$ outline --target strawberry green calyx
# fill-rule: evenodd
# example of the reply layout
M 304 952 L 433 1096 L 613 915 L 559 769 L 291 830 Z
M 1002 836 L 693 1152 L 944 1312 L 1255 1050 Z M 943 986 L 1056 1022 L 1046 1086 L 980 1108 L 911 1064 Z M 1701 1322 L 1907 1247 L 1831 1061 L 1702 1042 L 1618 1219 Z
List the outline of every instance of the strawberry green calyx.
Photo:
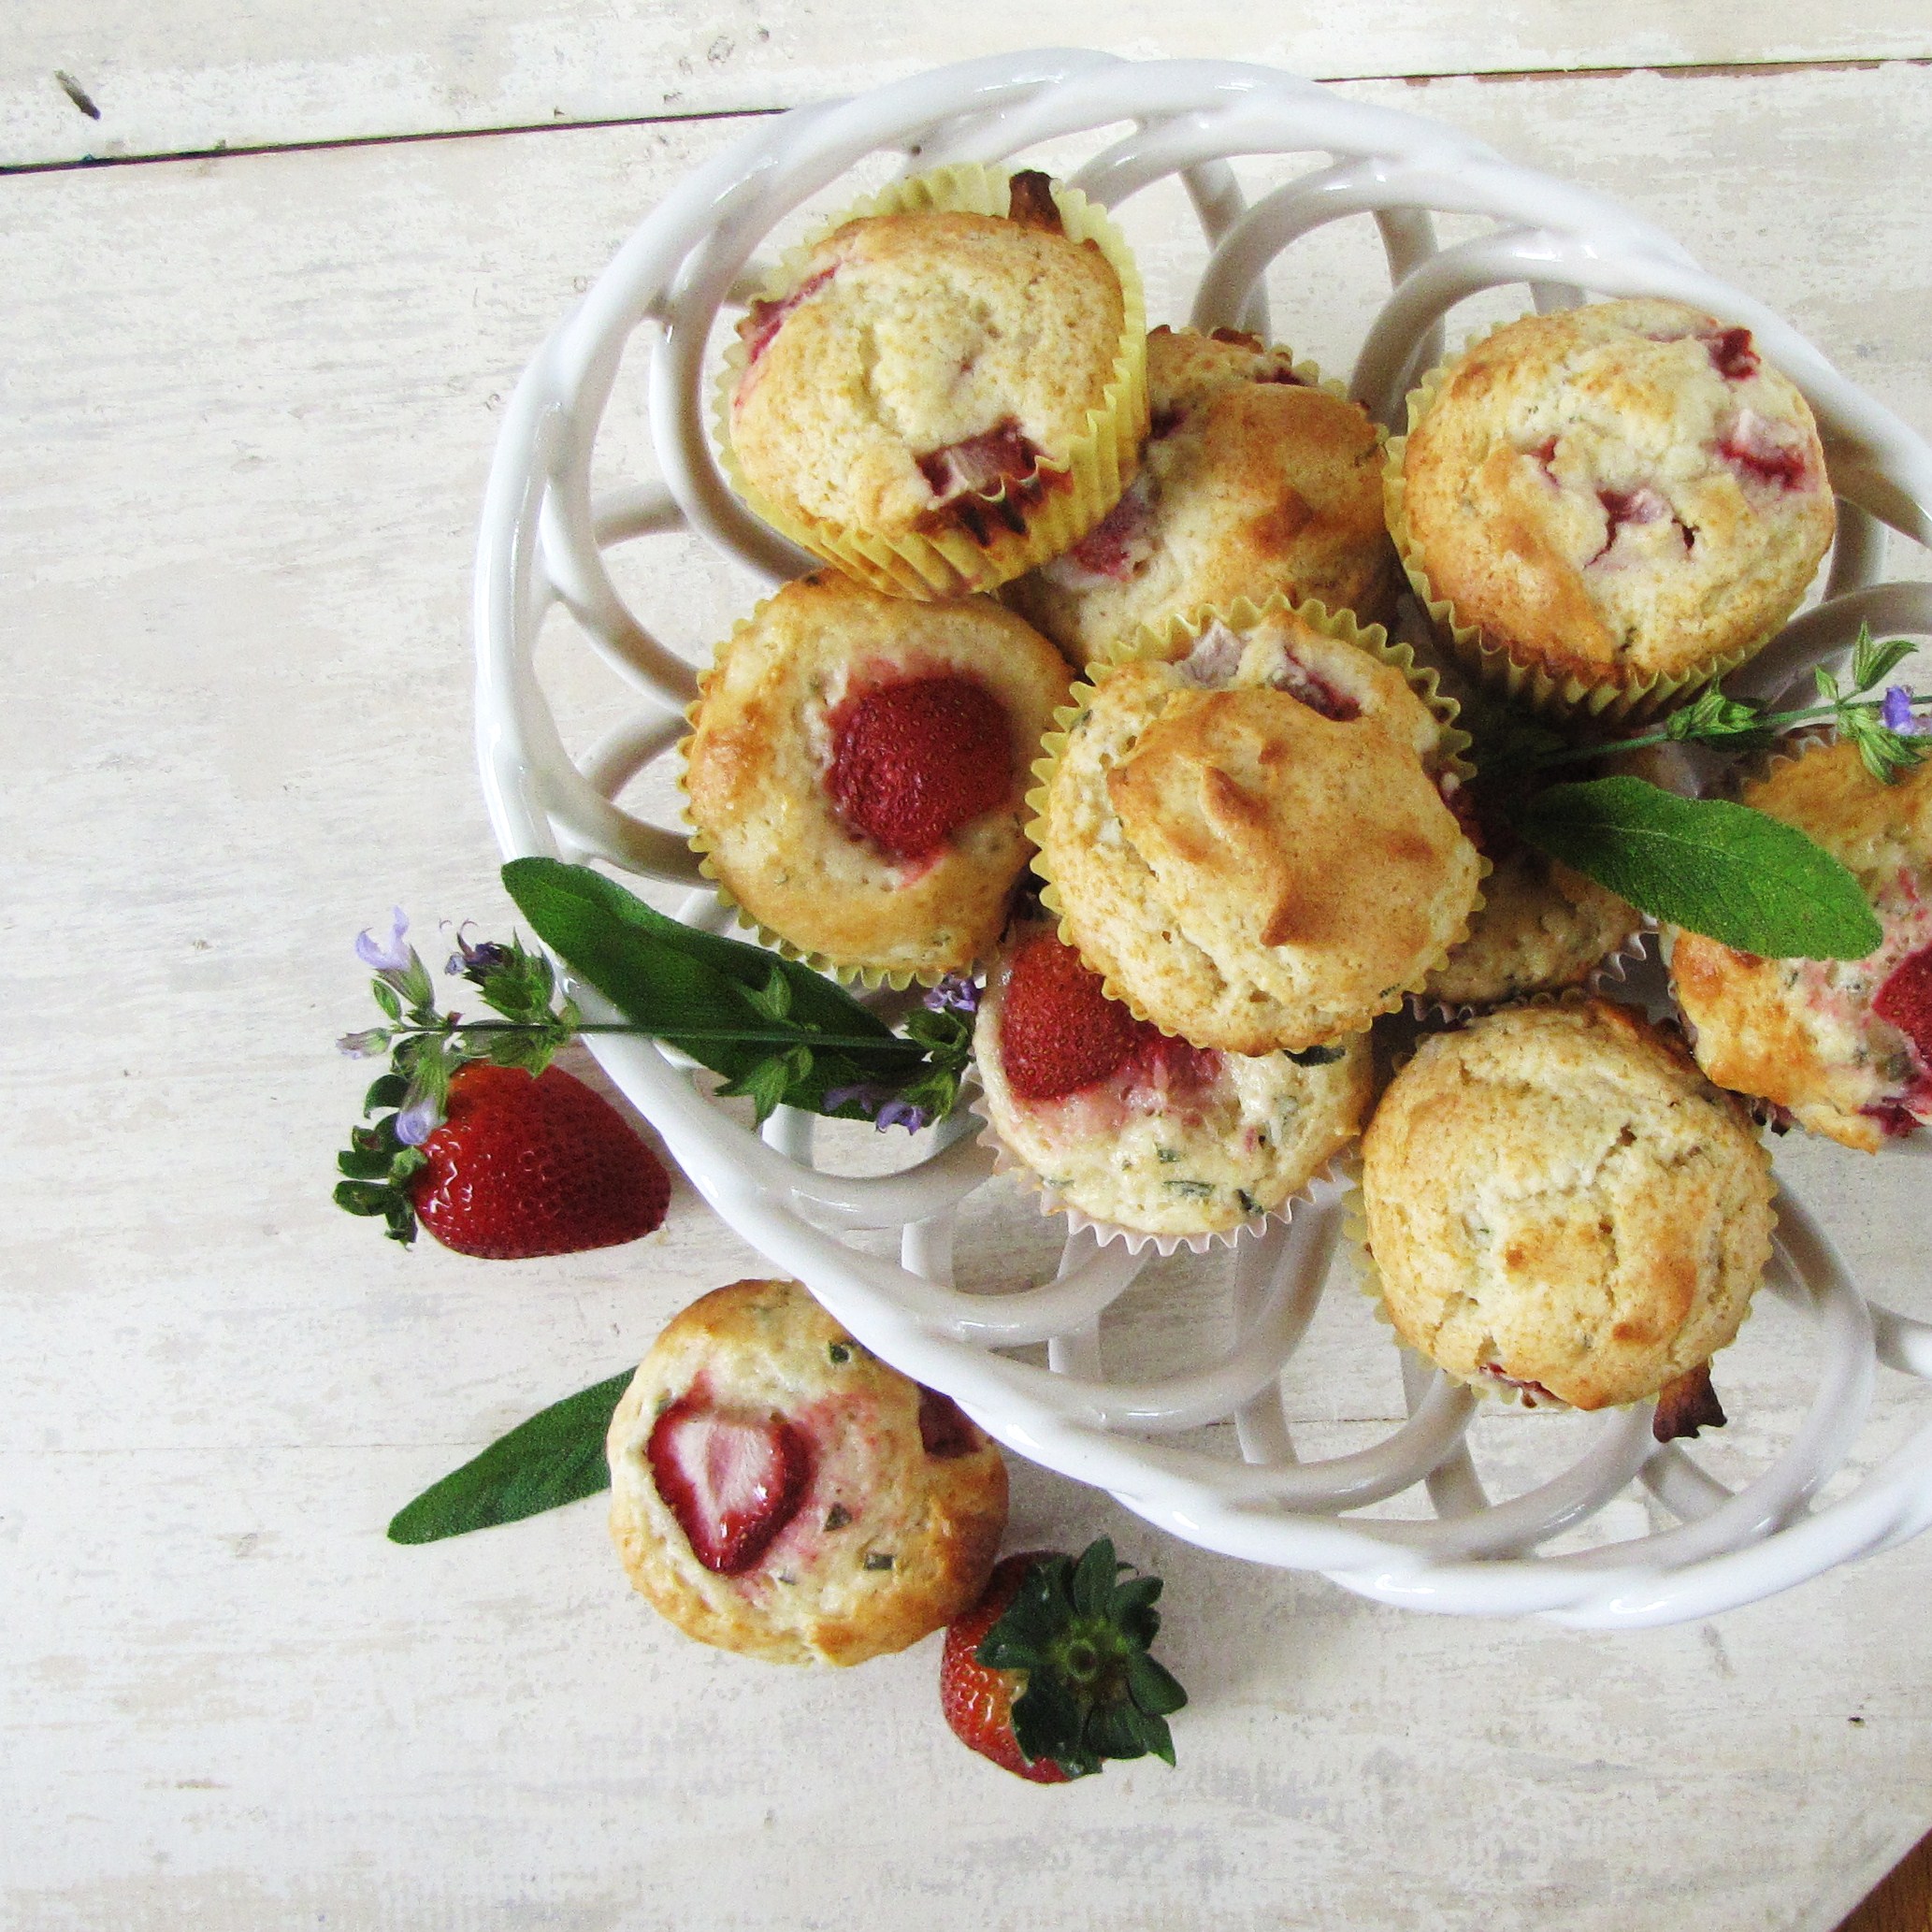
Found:
M 1163 1586 L 1157 1576 L 1122 1578 L 1110 1538 L 1094 1541 L 1076 1561 L 1061 1554 L 1044 1558 L 1028 1573 L 1008 1608 L 983 1638 L 973 1655 L 988 1668 L 1026 1672 L 1026 1683 L 1011 1707 L 1014 1736 L 1028 1761 L 1052 1760 L 1072 1779 L 1100 1771 L 1103 1760 L 1156 1755 L 1171 1766 L 1176 1761 L 1166 1718 L 1188 1702 L 1183 1687 L 1148 1651 L 1161 1623 L 1153 1606 Z

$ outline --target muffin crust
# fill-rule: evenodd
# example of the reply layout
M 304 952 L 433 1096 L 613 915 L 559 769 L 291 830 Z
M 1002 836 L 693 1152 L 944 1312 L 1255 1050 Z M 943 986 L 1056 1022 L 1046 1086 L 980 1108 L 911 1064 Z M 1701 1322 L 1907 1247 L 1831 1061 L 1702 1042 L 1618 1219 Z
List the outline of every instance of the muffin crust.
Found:
M 1016 932 L 989 976 L 975 1025 L 975 1057 L 983 1084 L 985 1115 L 1007 1154 L 1033 1174 L 1049 1194 L 1100 1223 L 1153 1235 L 1224 1234 L 1284 1206 L 1356 1135 L 1373 1078 L 1368 1039 L 1363 1032 L 1314 1053 L 1305 1065 L 1285 1055 L 1189 1054 L 1151 1065 L 1137 1060 L 1076 1091 L 1050 1099 L 1027 1099 L 1009 1081 L 1001 1034 L 1006 982 L 1016 953 L 1051 930 L 1033 926 Z
M 1161 327 L 1147 338 L 1147 373 L 1152 425 L 1136 478 L 1111 513 L 1074 548 L 1007 586 L 1005 599 L 1081 664 L 1102 656 L 1112 642 L 1208 603 L 1226 608 L 1242 596 L 1260 605 L 1275 593 L 1354 612 L 1365 624 L 1388 617 L 1398 572 L 1381 513 L 1381 437 L 1362 409 L 1318 385 L 1312 368 L 1297 372 L 1291 353 L 1231 329 L 1207 335 Z
M 1180 662 L 1136 659 L 1103 674 L 1072 724 L 1039 795 L 1039 869 L 1052 883 L 1066 938 L 1136 1013 L 1195 1045 L 1245 1055 L 1309 1047 L 1359 1031 L 1417 987 L 1466 929 L 1483 865 L 1443 796 L 1457 783 L 1448 729 L 1395 667 L 1277 605 L 1238 631 L 1215 619 Z
M 1383 1097 L 1364 1136 L 1362 1190 L 1370 1254 L 1396 1332 L 1451 1375 L 1479 1387 L 1511 1386 L 1588 1409 L 1638 1401 L 1694 1368 L 1736 1336 L 1769 1254 L 1773 1214 L 1769 1161 L 1737 1103 L 1704 1081 L 1683 1049 L 1627 1008 L 1596 999 L 1507 1009 L 1426 1040 Z
M 827 570 L 786 585 L 730 637 L 702 680 L 685 751 L 687 810 L 709 870 L 750 917 L 802 952 L 850 971 L 876 974 L 928 974 L 964 970 L 996 946 L 1011 889 L 1031 851 L 1021 827 L 1027 769 L 1067 688 L 1068 668 L 1052 646 L 1016 616 L 987 598 L 919 603 L 868 591 Z M 926 677 L 965 678 L 985 688 L 1002 707 L 1011 731 L 1007 801 L 960 826 L 934 854 L 898 859 L 842 820 L 829 785 L 834 761 L 833 717 L 854 689 Z

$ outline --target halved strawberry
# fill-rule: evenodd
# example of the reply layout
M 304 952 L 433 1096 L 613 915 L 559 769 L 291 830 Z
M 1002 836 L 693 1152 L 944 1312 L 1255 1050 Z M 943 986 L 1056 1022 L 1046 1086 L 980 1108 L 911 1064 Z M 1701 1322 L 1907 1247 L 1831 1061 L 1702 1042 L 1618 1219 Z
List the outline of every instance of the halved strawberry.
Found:
M 1140 1576 L 1122 1582 L 1111 1540 L 1100 1538 L 1076 1562 L 1062 1553 L 1036 1551 L 1010 1557 L 998 1564 L 980 1600 L 948 1628 L 941 1665 L 941 1705 L 950 1728 L 971 1748 L 1030 1782 L 1057 1783 L 1099 1771 L 1104 1760 L 1154 1754 L 1174 1765 L 1174 1749 L 1165 1718 L 1187 1704 L 1184 1689 L 1147 1652 L 1161 1623 L 1153 1606 L 1161 1590 L 1159 1578 Z
M 1886 979 L 1872 999 L 1872 1011 L 1909 1037 L 1923 1065 L 1932 1070 L 1932 945 L 1907 956 Z
M 1035 1101 L 1059 1099 L 1106 1079 L 1132 1055 L 1140 1042 L 1141 1025 L 1125 1005 L 1105 997 L 1101 975 L 1088 969 L 1076 951 L 1048 931 L 1027 941 L 1010 965 L 1000 1015 L 1000 1057 L 1007 1082 L 1017 1098 Z
M 1014 1096 L 1026 1101 L 1053 1101 L 1099 1084 L 1132 1061 L 1155 1083 L 1176 1089 L 1199 1086 L 1216 1077 L 1219 1056 L 1163 1033 L 1103 993 L 1102 976 L 1087 967 L 1077 952 L 1048 931 L 1026 941 L 1009 967 L 1001 1012 L 999 1057 Z
M 839 706 L 830 720 L 834 751 L 826 785 L 843 822 L 897 858 L 916 858 L 930 853 L 959 828 L 1007 802 L 1012 789 L 1012 734 L 1005 708 L 984 685 L 967 677 L 937 676 L 908 679 L 878 686 Z
M 741 1574 L 754 1567 L 799 1508 L 811 1476 L 811 1455 L 803 1435 L 781 1416 L 714 1407 L 706 1391 L 695 1386 L 659 1415 L 650 1435 L 646 1452 L 656 1488 L 677 1520 L 700 1564 L 716 1574 Z

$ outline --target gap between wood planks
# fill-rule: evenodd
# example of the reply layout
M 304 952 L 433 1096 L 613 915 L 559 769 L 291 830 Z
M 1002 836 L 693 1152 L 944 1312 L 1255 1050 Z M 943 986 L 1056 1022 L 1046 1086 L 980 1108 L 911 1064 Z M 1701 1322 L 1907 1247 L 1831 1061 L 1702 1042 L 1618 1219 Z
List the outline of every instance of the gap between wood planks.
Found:
M 168 164 L 181 162 L 497 137 L 503 136 L 697 123 L 770 117 L 790 110 L 786 107 L 771 106 L 678 113 L 658 113 L 506 123 L 487 127 L 233 146 L 220 141 L 209 147 L 126 155 L 85 156 L 71 160 L 0 165 L 0 177 Z M 1471 80 L 1482 84 L 1516 84 L 1574 79 L 1615 79 L 1644 72 L 1667 79 L 1699 79 L 1721 76 L 1755 77 L 1932 66 L 1932 55 L 1852 59 L 1799 59 L 1781 61 L 1499 70 L 1472 73 L 1368 73 L 1323 77 L 1322 86 L 1375 81 L 1398 82 L 1420 89 L 1439 81 Z M 92 105 L 73 78 L 62 73 L 52 78 L 84 113 Z

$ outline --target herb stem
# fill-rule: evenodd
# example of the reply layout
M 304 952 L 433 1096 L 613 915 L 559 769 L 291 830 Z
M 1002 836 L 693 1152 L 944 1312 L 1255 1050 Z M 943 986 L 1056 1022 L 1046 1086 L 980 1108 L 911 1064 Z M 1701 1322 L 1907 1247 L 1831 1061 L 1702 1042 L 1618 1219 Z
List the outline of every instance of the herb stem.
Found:
M 1636 737 L 1591 745 L 1576 745 L 1539 755 L 1531 761 L 1535 770 L 1583 762 L 1670 743 L 1721 743 L 1742 734 L 1729 729 L 1680 734 L 1665 728 Z M 1815 719 L 1839 716 L 1850 707 L 1874 713 L 1881 707 L 1873 700 L 1844 699 L 1837 703 L 1823 703 L 1783 712 L 1760 715 L 1752 722 L 1752 730 L 1777 731 Z M 1914 710 L 1932 702 L 1932 698 L 1915 697 L 1912 701 Z
M 628 1023 L 577 1022 L 570 1030 L 575 1034 L 625 1034 L 650 1038 L 825 1047 L 854 1051 L 895 1051 L 924 1059 L 926 1050 L 916 1043 L 892 1035 L 869 1037 L 846 1036 L 798 1030 L 790 1031 L 750 1029 L 649 1028 Z M 448 1026 L 427 1027 L 398 1026 L 391 1029 L 395 1037 L 486 1033 L 545 1033 L 554 1030 L 546 1025 L 501 1020 L 457 1021 Z

